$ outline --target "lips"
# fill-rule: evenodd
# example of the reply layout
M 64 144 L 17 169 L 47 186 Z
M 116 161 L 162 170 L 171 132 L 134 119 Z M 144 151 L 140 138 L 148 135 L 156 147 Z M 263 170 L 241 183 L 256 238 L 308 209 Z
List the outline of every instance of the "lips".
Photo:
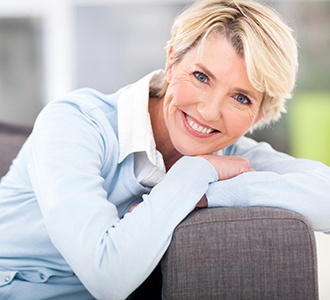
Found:
M 187 130 L 194 135 L 200 137 L 208 137 L 218 132 L 220 132 L 219 131 L 213 128 L 212 128 L 200 123 L 196 120 L 190 116 L 184 113 L 183 112 L 184 122 L 185 120 L 184 124 Z

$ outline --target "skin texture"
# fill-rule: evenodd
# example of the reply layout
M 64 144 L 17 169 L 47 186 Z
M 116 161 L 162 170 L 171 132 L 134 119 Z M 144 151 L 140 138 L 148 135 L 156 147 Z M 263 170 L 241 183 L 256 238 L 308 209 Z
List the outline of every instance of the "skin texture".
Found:
M 259 120 L 259 110 L 263 95 L 251 85 L 248 78 L 244 59 L 237 54 L 229 42 L 220 35 L 210 34 L 201 47 L 195 47 L 185 54 L 182 60 L 172 65 L 170 64 L 172 57 L 172 49 L 169 50 L 167 61 L 170 66 L 166 71 L 166 78 L 169 84 L 167 91 L 163 99 L 150 99 L 150 105 L 149 109 L 156 141 L 157 148 L 163 155 L 165 163 L 176 161 L 181 155 L 203 155 L 215 152 L 231 144 L 248 131 L 250 127 Z M 195 130 L 198 124 L 200 130 Z M 190 126 L 193 122 L 197 125 Z M 205 128 L 203 133 L 201 128 Z
M 173 49 L 169 50 L 167 60 L 168 67 L 166 71 L 166 78 L 169 84 L 164 99 L 149 99 L 149 110 L 157 147 L 162 154 L 168 170 L 182 155 L 201 156 L 208 160 L 216 169 L 220 180 L 231 178 L 245 172 L 251 171 L 249 161 L 240 157 L 230 157 L 215 155 L 213 153 L 231 144 L 246 133 L 260 118 L 259 113 L 263 95 L 251 85 L 246 70 L 245 60 L 237 54 L 231 44 L 222 35 L 210 34 L 202 45 L 193 48 L 184 55 L 183 59 L 175 64 L 171 64 Z M 197 207 L 207 207 L 207 201 L 204 196 Z

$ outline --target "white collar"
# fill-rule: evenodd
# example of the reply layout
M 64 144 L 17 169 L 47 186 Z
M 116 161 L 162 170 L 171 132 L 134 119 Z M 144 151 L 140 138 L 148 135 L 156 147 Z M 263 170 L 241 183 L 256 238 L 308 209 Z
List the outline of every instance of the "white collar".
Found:
M 158 70 L 149 74 L 130 86 L 125 90 L 121 94 L 118 101 L 118 127 L 119 153 L 118 163 L 122 162 L 128 155 L 132 153 L 145 151 L 151 163 L 161 170 L 165 170 L 163 158 L 160 152 L 156 150 L 156 146 L 153 134 L 150 117 L 148 110 L 149 94 L 149 89 L 160 89 L 165 75 L 164 70 Z
M 145 152 L 149 161 L 158 171 L 152 170 L 153 168 L 149 164 L 149 169 L 145 172 L 143 176 L 148 172 L 153 173 L 152 178 L 159 178 L 156 181 L 164 175 L 166 170 L 162 154 L 156 149 L 156 144 L 154 138 L 148 107 L 150 90 L 159 90 L 162 86 L 165 75 L 164 70 L 158 70 L 149 74 L 127 88 L 127 89 L 123 91 L 118 100 L 118 127 L 119 153 L 118 162 L 121 163 L 129 154 L 141 152 Z M 222 150 L 214 152 L 214 154 L 222 155 Z M 155 171 L 158 175 L 154 175 Z

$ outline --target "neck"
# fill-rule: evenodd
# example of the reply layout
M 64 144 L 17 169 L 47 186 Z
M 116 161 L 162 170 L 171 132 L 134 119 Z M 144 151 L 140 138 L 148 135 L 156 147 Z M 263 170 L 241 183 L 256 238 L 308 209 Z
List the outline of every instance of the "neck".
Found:
M 169 170 L 178 159 L 183 156 L 174 148 L 171 142 L 170 138 L 164 118 L 163 109 L 163 104 L 164 98 L 161 99 L 157 98 L 149 98 L 149 110 L 151 121 L 153 131 L 156 144 L 156 149 L 162 154 L 165 164 L 166 170 Z

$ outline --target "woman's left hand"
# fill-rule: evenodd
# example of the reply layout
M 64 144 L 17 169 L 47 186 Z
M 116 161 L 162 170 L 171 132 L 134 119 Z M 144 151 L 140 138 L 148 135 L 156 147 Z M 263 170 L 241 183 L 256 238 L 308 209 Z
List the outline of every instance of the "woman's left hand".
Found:
M 130 207 L 129 212 L 131 213 L 139 204 L 140 203 L 136 204 L 135 204 Z
M 208 206 L 208 202 L 206 196 L 207 195 L 203 195 L 203 196 L 197 204 L 195 208 L 196 209 L 200 209 L 209 207 Z

